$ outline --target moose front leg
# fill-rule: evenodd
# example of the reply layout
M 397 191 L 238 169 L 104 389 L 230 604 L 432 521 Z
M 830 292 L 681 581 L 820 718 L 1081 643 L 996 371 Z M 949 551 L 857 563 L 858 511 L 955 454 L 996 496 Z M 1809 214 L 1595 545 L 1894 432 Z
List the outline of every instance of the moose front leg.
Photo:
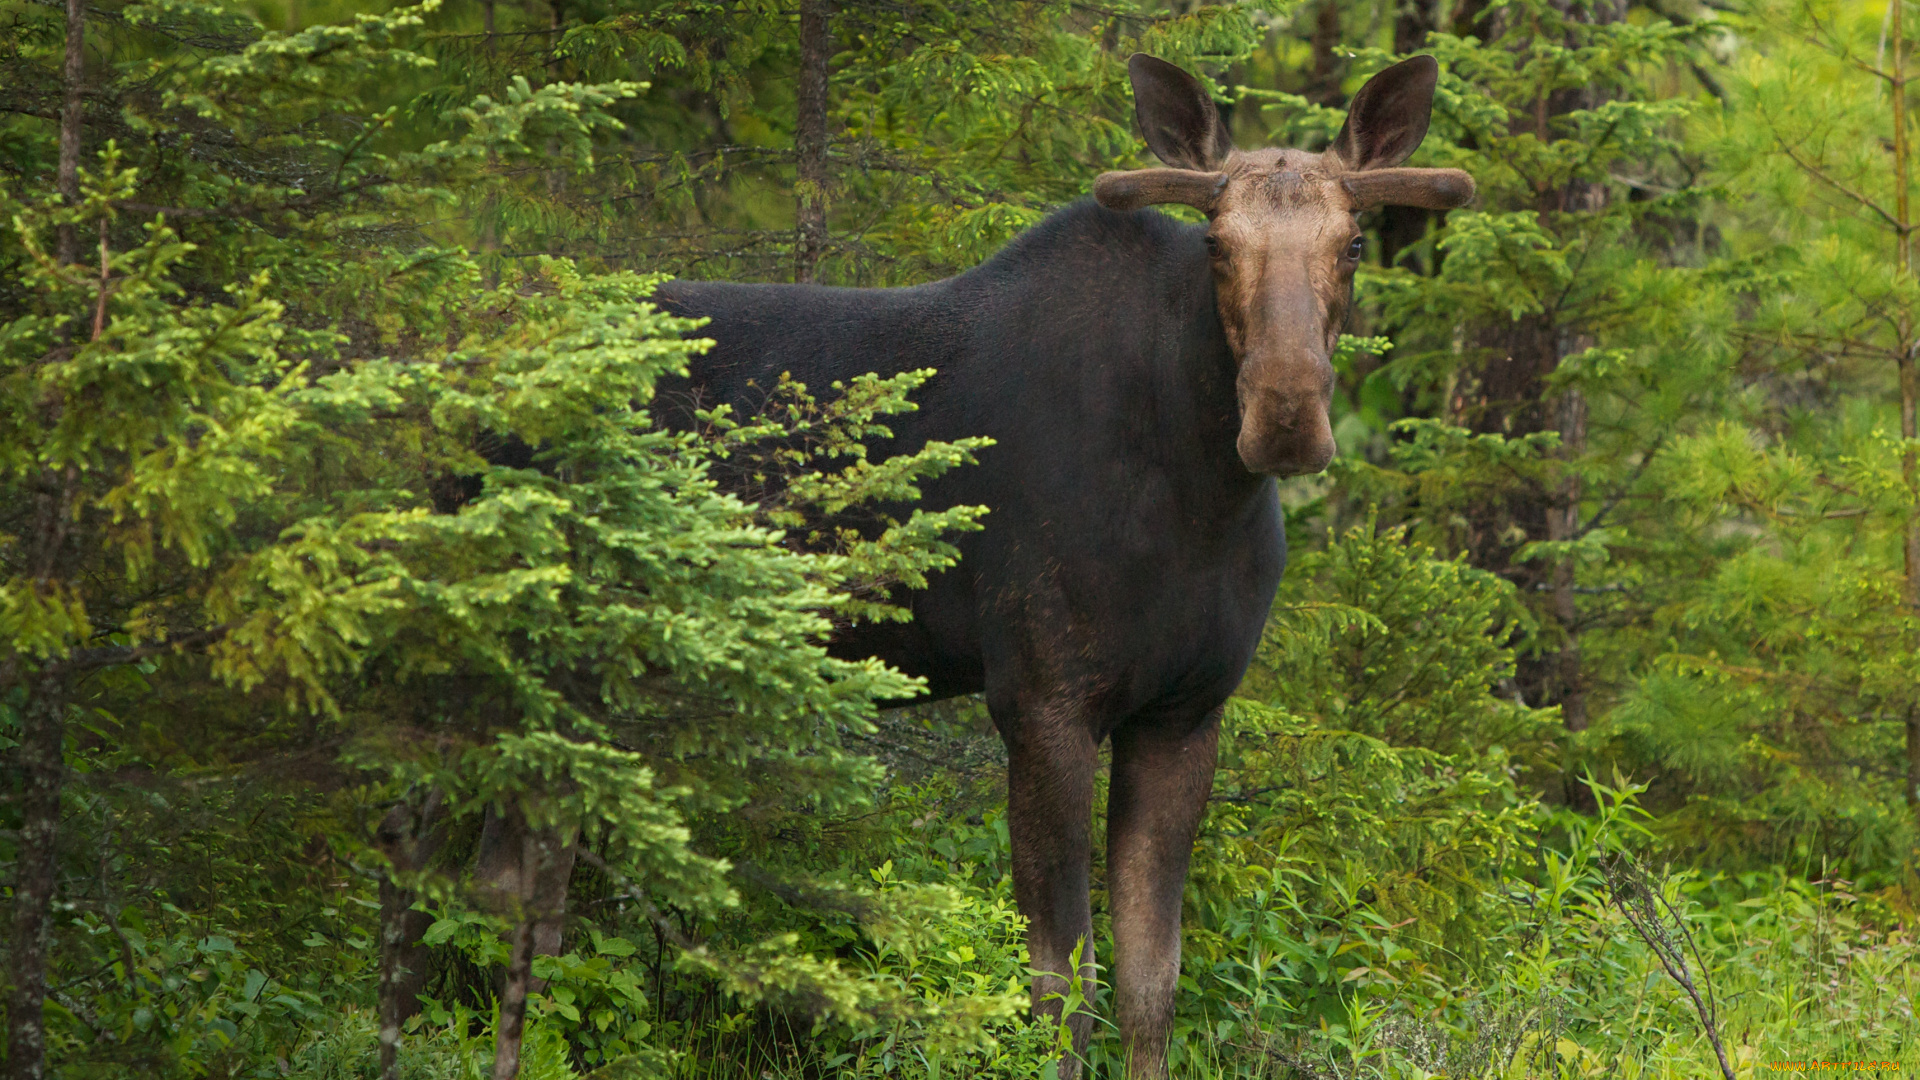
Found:
M 1158 718 L 1126 724 L 1114 732 L 1109 804 L 1108 871 L 1113 922 L 1115 1002 L 1121 1034 L 1127 1048 L 1129 1080 L 1151 1080 L 1166 1076 L 1166 1054 L 1180 969 L 1182 899 L 1192 846 L 1212 788 L 1221 711 L 1215 708 L 1197 726 Z
M 1009 825 L 1016 901 L 1027 920 L 1030 964 L 1036 974 L 1031 987 L 1034 1013 L 1060 1016 L 1075 947 L 1080 948 L 1080 975 L 1090 989 L 1094 973 L 1089 897 L 1091 804 L 1098 750 L 1077 709 L 1058 707 L 1026 710 L 1000 725 L 1009 753 Z M 1066 1019 L 1076 1055 L 1084 1055 L 1093 1015 L 1084 1008 Z M 1061 1061 L 1060 1080 L 1073 1080 L 1081 1074 L 1077 1056 Z

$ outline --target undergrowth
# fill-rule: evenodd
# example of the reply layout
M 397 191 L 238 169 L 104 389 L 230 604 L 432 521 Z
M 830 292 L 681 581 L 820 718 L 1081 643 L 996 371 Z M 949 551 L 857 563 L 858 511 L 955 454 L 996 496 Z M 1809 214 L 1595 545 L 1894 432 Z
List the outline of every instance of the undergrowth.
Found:
M 1590 817 L 1528 805 L 1524 814 L 1493 812 L 1512 857 L 1466 883 L 1493 918 L 1480 925 L 1483 946 L 1472 956 L 1447 947 L 1433 924 L 1398 914 L 1386 876 L 1362 862 L 1328 865 L 1307 857 L 1305 829 L 1234 903 L 1209 897 L 1206 878 L 1193 888 L 1172 1075 L 1180 1080 L 1424 1080 L 1428 1078 L 1673 1078 L 1722 1076 L 1700 1013 L 1627 916 L 1618 867 L 1638 867 L 1689 942 L 1690 977 L 1712 997 L 1716 1032 L 1737 1077 L 1766 1075 L 1793 1062 L 1879 1062 L 1910 1072 L 1920 1065 L 1920 1028 L 1912 1011 L 1920 989 L 1920 949 L 1887 897 L 1855 894 L 1844 880 L 1779 871 L 1726 876 L 1652 866 L 1635 785 L 1592 785 L 1602 809 Z M 990 1043 L 942 1046 L 923 1018 L 861 1029 L 812 1024 L 801 1011 L 729 1010 L 723 996 L 705 996 L 677 1017 L 670 1002 L 616 991 L 624 971 L 634 991 L 650 983 L 649 962 L 626 942 L 603 938 L 551 963 L 523 1075 L 543 1080 L 623 1076 L 723 1080 L 798 1080 L 819 1077 L 983 1078 L 1051 1076 L 1054 1027 L 1013 1012 L 986 1022 Z M 932 1004 L 1019 992 L 1027 962 L 1007 884 L 1005 827 L 996 811 L 966 812 L 967 792 L 930 782 L 898 793 L 881 821 L 866 825 L 890 859 L 861 871 L 882 892 L 911 883 L 949 886 L 959 895 L 933 939 L 907 949 L 847 917 L 794 911 L 793 930 L 815 949 L 851 958 L 914 989 Z M 487 1016 L 457 1005 L 432 1009 L 414 1024 L 403 1076 L 480 1078 L 490 1053 Z M 354 1005 L 320 1021 L 280 1074 L 317 1080 L 375 1075 L 371 1014 Z M 1232 860 L 1248 834 L 1232 803 L 1218 805 L 1200 847 L 1215 864 Z M 1117 1034 L 1102 1026 L 1088 1052 L 1097 1076 L 1121 1076 Z M 610 1030 L 632 1036 L 623 1054 L 597 1057 L 582 1047 L 605 1046 Z M 1106 987 L 1092 986 L 1092 1008 L 1105 1016 Z M 1349 898 L 1345 906 L 1303 902 L 1322 893 Z M 1385 761 L 1405 752 L 1372 746 Z
M 1535 798 L 1551 718 L 1498 697 L 1513 609 L 1503 584 L 1384 531 L 1356 531 L 1299 567 L 1252 677 L 1228 710 L 1213 801 L 1194 850 L 1171 1067 L 1175 1080 L 1361 1080 L 1754 1077 L 1832 1062 L 1920 1069 L 1920 970 L 1911 885 L 1855 887 L 1844 864 L 1725 869 L 1686 860 L 1627 777 L 1587 778 L 1584 810 Z M 1027 1013 L 1024 925 L 1012 900 L 999 742 L 974 702 L 890 713 L 862 745 L 892 779 L 867 807 L 763 817 L 750 812 L 697 818 L 695 844 L 730 863 L 741 902 L 717 915 L 640 902 L 586 859 L 574 876 L 565 954 L 537 959 L 522 1073 L 531 1080 L 967 1080 L 1052 1078 L 1059 1028 Z M 377 1075 L 378 862 L 348 841 L 395 794 L 385 786 L 344 788 L 322 801 L 268 785 L 206 775 L 137 789 L 111 783 L 111 760 L 80 753 L 65 827 L 99 856 L 94 892 L 76 889 L 65 936 L 76 960 L 49 1005 L 69 1079 L 134 1075 L 369 1080 Z M 399 1075 L 416 1080 L 488 1076 L 501 940 L 482 919 L 449 907 L 425 936 L 442 950 L 425 1009 L 407 1025 Z M 705 948 L 814 957 L 839 982 L 739 988 Z M 1121 1077 L 1120 1041 L 1103 1018 L 1087 1051 L 1094 1077 Z M 1095 857 L 1095 959 L 1109 955 L 1104 868 Z M 854 1021 L 812 996 L 822 985 L 869 995 Z M 1073 988 L 1099 1018 L 1112 1015 L 1099 981 Z M 1443 617 L 1430 617 L 1429 586 L 1445 588 Z

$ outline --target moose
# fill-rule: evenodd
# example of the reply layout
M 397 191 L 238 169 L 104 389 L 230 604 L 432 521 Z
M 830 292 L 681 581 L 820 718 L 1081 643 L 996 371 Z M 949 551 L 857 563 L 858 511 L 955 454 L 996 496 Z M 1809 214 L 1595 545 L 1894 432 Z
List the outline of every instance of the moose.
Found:
M 892 425 L 896 448 L 983 434 L 995 440 L 973 465 L 927 485 L 926 506 L 988 505 L 984 529 L 957 539 L 962 560 L 910 597 L 911 622 L 855 626 L 830 643 L 837 655 L 878 657 L 925 680 L 934 698 L 981 692 L 1009 756 L 1009 819 L 1016 899 L 1028 927 L 1034 1009 L 1056 1013 L 1077 946 L 1084 976 L 1091 977 L 1090 832 L 1098 748 L 1111 739 L 1108 857 L 1116 1011 L 1133 1078 L 1163 1076 L 1179 971 L 1182 896 L 1192 846 L 1212 785 L 1223 706 L 1252 658 L 1286 559 L 1275 478 L 1321 471 L 1333 457 L 1331 353 L 1351 302 L 1353 275 L 1364 248 L 1356 214 L 1382 204 L 1451 209 L 1474 197 L 1474 181 L 1460 170 L 1400 167 L 1426 135 L 1439 68 L 1432 56 L 1413 57 L 1377 73 L 1353 98 L 1343 128 L 1325 152 L 1273 148 L 1239 152 L 1200 82 L 1176 65 L 1139 53 L 1128 62 L 1139 129 L 1165 167 L 1101 174 L 1092 196 L 1051 215 L 980 266 L 934 284 L 887 290 L 670 281 L 657 296 L 671 312 L 710 320 L 698 333 L 717 342 L 689 371 L 702 399 L 749 411 L 783 372 L 812 387 L 869 373 L 935 367 L 916 411 Z M 1145 207 L 1178 203 L 1204 212 L 1207 225 L 1186 225 Z M 1092 1017 L 1066 1017 L 1077 1046 L 1084 1047 Z

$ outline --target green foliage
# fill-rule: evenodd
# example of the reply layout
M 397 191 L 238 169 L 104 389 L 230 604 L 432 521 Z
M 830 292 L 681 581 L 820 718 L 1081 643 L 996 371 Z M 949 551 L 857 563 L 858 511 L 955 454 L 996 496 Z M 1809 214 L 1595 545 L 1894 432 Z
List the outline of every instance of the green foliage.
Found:
M 1292 564 L 1254 671 L 1243 690 L 1322 728 L 1367 735 L 1394 746 L 1422 748 L 1453 757 L 1495 751 L 1527 757 L 1542 754 L 1556 719 L 1550 710 L 1530 709 L 1512 698 L 1513 640 L 1526 631 L 1530 618 L 1509 584 L 1458 559 L 1442 560 L 1428 546 L 1408 542 L 1404 526 L 1385 530 L 1370 521 Z
M 30 513 L 8 522 L 4 672 L 29 694 L 91 701 L 96 741 L 73 748 L 86 769 L 168 777 L 192 769 L 229 788 L 288 753 L 341 761 L 302 786 L 347 798 L 313 838 L 352 862 L 340 902 L 379 907 L 364 894 L 379 859 L 357 817 L 405 784 L 444 792 L 451 829 L 495 811 L 582 844 L 643 917 L 659 908 L 711 918 L 739 903 L 726 860 L 695 850 L 687 814 L 722 815 L 758 798 L 789 814 L 836 812 L 865 802 L 878 774 L 840 740 L 867 729 L 875 700 L 912 695 L 916 684 L 877 662 L 830 659 L 821 643 L 834 618 L 899 617 L 888 590 L 954 563 L 944 533 L 974 526 L 978 507 L 878 518 L 872 534 L 832 527 L 848 511 L 917 497 L 916 483 L 968 462 L 978 439 L 870 461 L 861 448 L 934 372 L 855 380 L 822 402 L 794 383 L 786 407 L 752 419 L 705 413 L 700 431 L 668 431 L 648 416 L 654 385 L 701 346 L 693 329 L 644 302 L 656 279 L 537 259 L 492 283 L 462 250 L 382 243 L 447 186 L 560 139 L 585 169 L 594 133 L 618 125 L 601 107 L 639 88 L 513 84 L 504 102 L 477 98 L 456 137 L 417 147 L 364 145 L 394 117 L 378 80 L 426 64 L 406 43 L 424 13 L 405 11 L 290 35 L 222 38 L 232 52 L 194 59 L 132 156 L 107 143 L 77 205 L 6 194 L 19 287 L 4 333 L 8 505 Z M 314 1016 L 364 1000 L 372 988 L 374 935 L 305 911 L 307 955 L 272 959 L 274 941 L 246 939 L 268 901 L 230 906 L 219 897 L 239 868 L 212 864 L 194 902 L 121 892 L 103 862 L 90 907 L 60 930 L 60 950 L 104 956 L 54 1017 L 56 1056 L 83 1070 L 119 1063 L 190 1075 L 288 1054 Z M 778 937 L 682 950 L 681 962 L 743 1001 L 806 1001 L 843 1024 L 908 1009 L 938 1046 L 972 1045 L 980 1022 L 1007 1013 L 1000 997 L 933 1000 Z M 534 1011 L 596 1058 L 652 1057 L 636 974 L 574 955 Z M 482 964 L 504 960 L 498 921 L 456 884 L 418 879 Z M 136 808 L 105 782 L 71 789 L 89 808 L 69 827 L 67 872 L 79 872 L 87 833 L 106 834 Z M 231 139 L 229 151 L 182 173 L 165 165 L 166 133 L 185 127 Z M 99 235 L 99 270 L 52 259 L 51 234 L 74 226 Z M 721 471 L 741 469 L 778 484 L 750 503 L 721 487 Z M 122 251 L 122 205 L 167 204 Z M 193 880 L 191 860 L 148 846 L 138 853 Z M 333 187 L 303 193 L 300 172 L 330 162 Z M 517 443 L 533 460 L 515 466 L 478 451 Z M 264 974 L 291 966 L 327 980 L 316 987 Z M 291 233 L 256 234 L 253 217 L 267 208 Z M 344 144 L 317 133 L 342 124 L 370 137 Z M 264 155 L 295 175 L 249 170 Z M 184 715 L 148 712 L 170 698 Z
M 703 347 L 697 327 L 647 302 L 661 274 L 782 280 L 795 270 L 798 203 L 825 198 L 829 241 L 814 276 L 845 284 L 913 284 L 972 264 L 1112 168 L 1140 163 L 1123 63 L 1138 48 L 1190 66 L 1212 90 L 1242 144 L 1324 145 L 1364 75 L 1411 48 L 1442 60 L 1434 128 L 1413 162 L 1473 172 L 1480 201 L 1443 217 L 1369 216 L 1380 254 L 1334 356 L 1339 460 L 1328 478 L 1289 481 L 1295 557 L 1249 678 L 1229 708 L 1215 797 L 1194 854 L 1173 1065 L 1182 1077 L 1690 1077 L 1720 1075 L 1700 1012 L 1626 913 L 1645 882 L 1718 1009 L 1712 1025 L 1741 1076 L 1790 1059 L 1916 1064 L 1913 819 L 1903 773 L 1918 638 L 1902 565 L 1916 500 L 1899 408 L 1914 285 L 1902 260 L 1883 8 L 1832 0 L 1696 12 L 1526 0 L 1483 6 L 833 4 L 825 186 L 798 180 L 795 4 L 630 0 L 367 8 L 331 0 L 235 7 L 178 0 L 89 10 L 77 199 L 59 195 L 60 11 L 11 3 L 0 55 L 0 739 L 11 796 L 0 804 L 0 859 L 21 908 L 34 725 L 53 717 L 64 747 L 46 1025 L 55 1076 L 375 1077 L 383 879 L 418 902 L 440 961 L 397 1063 L 405 1078 L 490 1076 L 501 978 L 525 915 L 466 877 L 484 821 L 516 820 L 582 847 L 560 953 L 533 959 L 522 1077 L 1028 1077 L 1056 1075 L 1063 1032 L 1024 1010 L 1027 958 L 1011 893 L 999 745 L 971 704 L 879 715 L 917 685 L 881 664 L 827 656 L 833 626 L 891 618 L 992 508 L 917 509 L 922 482 L 971 462 L 979 439 L 869 456 L 936 371 L 772 387 L 762 412 L 660 423 L 654 392 Z M 444 795 L 440 856 L 399 873 L 381 816 Z M 1120 1076 L 1117 1038 L 1103 1028 L 1089 1051 L 1095 1075 Z M 1107 957 L 1104 869 L 1096 864 L 1094 961 Z M 1110 1016 L 1110 989 L 1095 979 L 1068 992 Z

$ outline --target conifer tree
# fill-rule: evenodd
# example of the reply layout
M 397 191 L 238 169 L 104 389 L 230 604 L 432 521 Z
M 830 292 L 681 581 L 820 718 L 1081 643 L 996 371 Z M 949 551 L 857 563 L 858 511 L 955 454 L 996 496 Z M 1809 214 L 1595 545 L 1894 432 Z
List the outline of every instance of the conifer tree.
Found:
M 1765 758 L 1743 763 L 1782 787 L 1735 810 L 1731 792 L 1718 808 L 1735 822 L 1760 814 L 1789 820 L 1825 854 L 1882 864 L 1900 835 L 1895 804 L 1920 823 L 1920 700 L 1913 688 L 1920 577 L 1920 530 L 1915 491 L 1915 301 L 1911 248 L 1912 18 L 1904 6 L 1798 3 L 1757 5 L 1748 28 L 1770 48 L 1729 72 L 1726 104 L 1709 129 L 1724 182 L 1735 192 L 1745 256 L 1758 270 L 1748 291 L 1754 314 L 1740 330 L 1745 366 L 1757 374 L 1745 410 L 1677 447 L 1669 481 L 1708 522 L 1737 522 L 1756 531 L 1753 541 L 1739 546 L 1697 600 L 1690 620 L 1702 631 L 1668 665 L 1701 698 L 1694 711 L 1724 716 L 1729 731 L 1751 732 L 1750 749 L 1769 748 Z
M 1715 393 L 1727 357 L 1709 334 L 1716 301 L 1698 266 L 1708 254 L 1695 221 L 1703 195 L 1681 141 L 1689 97 L 1649 91 L 1641 72 L 1676 69 L 1697 55 L 1702 31 L 1661 21 L 1624 22 L 1613 7 L 1540 3 L 1487 9 L 1467 28 L 1482 36 L 1429 30 L 1424 46 L 1446 65 L 1434 124 L 1421 154 L 1475 174 L 1482 194 L 1477 206 L 1450 213 L 1416 241 L 1404 220 L 1380 222 L 1393 264 L 1361 278 L 1361 292 L 1393 350 L 1384 365 L 1349 365 L 1344 433 L 1351 447 L 1367 448 L 1385 469 L 1355 461 L 1342 467 L 1349 503 L 1394 498 L 1427 538 L 1514 582 L 1533 607 L 1540 624 L 1516 675 L 1516 687 L 1530 705 L 1557 705 L 1570 732 L 1581 732 L 1632 680 L 1617 650 L 1642 610 L 1676 582 L 1667 560 L 1685 557 L 1691 537 L 1665 532 L 1658 515 L 1645 515 L 1646 465 Z M 1290 123 L 1307 130 L 1334 122 L 1329 111 L 1295 111 Z
M 445 941 L 460 930 L 503 962 L 493 1075 L 517 1074 L 536 950 L 555 951 L 570 865 L 585 856 L 625 899 L 617 908 L 647 927 L 664 907 L 710 915 L 738 902 L 726 861 L 695 851 L 686 821 L 758 798 L 797 813 L 829 811 L 868 798 L 876 776 L 840 739 L 867 726 L 876 700 L 911 696 L 916 685 L 875 661 L 829 660 L 821 643 L 833 620 L 902 618 L 888 595 L 953 562 L 942 534 L 973 525 L 978 508 L 866 514 L 879 528 L 864 534 L 833 523 L 867 504 L 911 506 L 919 479 L 965 464 L 975 443 L 932 444 L 894 460 L 868 460 L 863 449 L 931 371 L 825 387 L 778 386 L 766 416 L 703 415 L 696 431 L 666 431 L 647 415 L 654 380 L 681 367 L 699 340 L 645 301 L 655 279 L 549 259 L 508 269 L 493 288 L 465 252 L 424 241 L 416 215 L 444 184 L 474 189 L 536 160 L 550 172 L 588 169 L 597 134 L 620 130 L 608 107 L 645 89 L 636 84 L 511 83 L 502 101 L 482 95 L 458 111 L 454 138 L 410 144 L 385 96 L 395 77 L 428 64 L 410 45 L 425 13 L 418 8 L 288 35 L 262 32 L 216 6 L 181 7 L 88 78 L 101 123 L 28 132 L 30 157 L 6 195 L 6 256 L 21 280 L 4 313 L 4 531 L 0 677 L 22 741 L 14 993 L 9 1067 L 26 1077 L 46 1070 L 45 971 L 100 946 L 72 926 L 55 936 L 50 915 L 83 852 L 58 837 L 68 720 L 81 701 L 129 718 L 90 750 L 152 770 L 154 748 L 239 770 L 279 755 L 342 748 L 355 785 L 391 775 L 407 797 L 384 937 L 389 998 L 405 989 L 410 903 L 434 904 Z M 737 958 L 675 933 L 676 948 L 745 1000 L 801 994 L 843 1021 L 909 1007 L 883 984 L 775 941 Z M 134 917 L 151 932 L 173 916 L 135 900 L 99 898 L 126 951 L 87 979 L 124 980 L 130 995 L 175 978 L 116 928 Z M 484 817 L 501 840 L 476 889 L 432 859 L 436 832 Z M 1011 1000 L 993 994 L 924 1014 L 933 1037 L 966 1042 Z M 183 1065 L 202 1049 L 199 1035 L 135 1025 Z M 386 1002 L 382 1072 L 398 1069 L 405 1007 Z M 145 712 L 156 684 L 194 704 L 165 719 Z M 746 503 L 719 483 L 734 472 L 776 482 Z M 97 233 L 98 266 L 61 258 Z M 172 152 L 183 139 L 213 147 L 183 160 Z M 141 679 L 104 677 L 141 664 Z M 65 61 L 49 48 L 22 60 Z

